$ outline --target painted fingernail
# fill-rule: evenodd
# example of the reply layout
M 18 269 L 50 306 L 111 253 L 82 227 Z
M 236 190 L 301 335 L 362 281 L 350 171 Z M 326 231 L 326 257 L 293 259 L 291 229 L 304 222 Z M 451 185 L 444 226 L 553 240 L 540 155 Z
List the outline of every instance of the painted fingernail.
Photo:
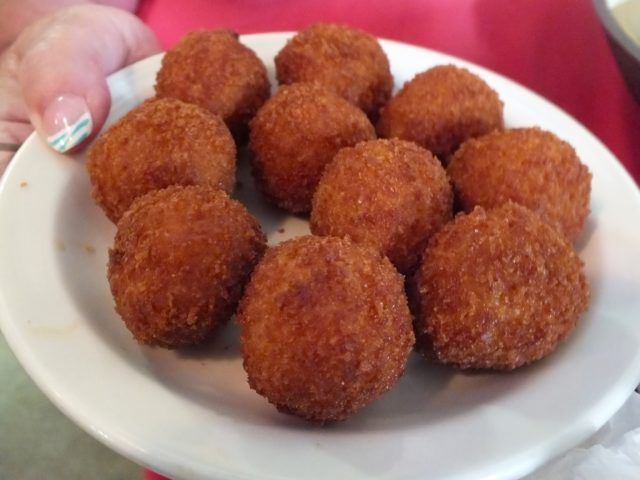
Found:
M 92 118 L 85 100 L 80 96 L 68 94 L 64 94 L 57 97 L 46 109 L 43 118 L 43 126 L 48 135 L 47 140 L 48 144 L 54 149 L 62 153 L 66 152 L 79 144 L 87 138 L 91 132 L 93 127 Z

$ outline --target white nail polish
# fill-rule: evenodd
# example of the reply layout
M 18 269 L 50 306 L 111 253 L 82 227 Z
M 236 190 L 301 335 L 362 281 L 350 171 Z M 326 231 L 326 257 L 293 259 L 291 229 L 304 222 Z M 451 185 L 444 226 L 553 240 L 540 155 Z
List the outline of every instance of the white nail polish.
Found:
M 83 142 L 90 134 L 93 128 L 93 122 L 86 103 L 82 97 L 67 94 L 58 96 L 49 106 L 46 110 L 43 119 L 44 127 L 47 133 L 52 132 L 47 137 L 48 144 L 55 150 L 62 153 L 66 152 Z

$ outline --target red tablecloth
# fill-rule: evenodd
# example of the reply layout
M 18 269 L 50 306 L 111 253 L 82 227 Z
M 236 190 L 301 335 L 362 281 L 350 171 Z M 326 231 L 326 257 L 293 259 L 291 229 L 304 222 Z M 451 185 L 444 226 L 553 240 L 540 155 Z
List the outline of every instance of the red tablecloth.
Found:
M 525 1 L 501 0 L 357 0 L 353 1 L 337 0 L 194 0 L 179 2 L 172 0 L 142 0 L 138 14 L 158 35 L 163 46 L 168 49 L 186 32 L 200 28 L 229 27 L 241 33 L 296 30 L 316 21 L 338 22 L 358 27 L 378 36 L 423 46 L 457 56 L 497 71 L 532 89 L 564 109 L 582 123 L 608 146 L 636 180 L 640 183 L 640 107 L 628 91 L 615 62 L 590 0 L 547 0 Z

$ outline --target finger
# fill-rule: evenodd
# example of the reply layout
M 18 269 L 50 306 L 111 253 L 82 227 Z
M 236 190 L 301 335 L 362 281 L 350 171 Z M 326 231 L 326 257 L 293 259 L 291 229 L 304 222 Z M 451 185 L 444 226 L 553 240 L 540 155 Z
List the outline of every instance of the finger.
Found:
M 0 177 L 2 176 L 8 165 L 12 157 L 13 153 L 5 151 L 0 151 Z
M 22 121 L 0 120 L 0 175 L 1 177 L 10 160 L 21 145 L 33 131 L 33 127 L 30 123 Z
M 36 20 L 63 8 L 78 4 L 97 3 L 107 5 L 134 12 L 138 5 L 138 0 L 49 0 L 45 1 L 41 0 L 4 0 L 0 2 L 0 19 L 10 19 L 10 21 L 3 21 L 0 33 L 0 50 L 5 50 L 19 35 L 27 26 Z
M 67 152 L 81 145 L 98 131 L 106 119 L 110 106 L 110 97 L 105 76 L 123 67 L 160 50 L 154 35 L 136 16 L 116 8 L 96 5 L 87 5 L 68 8 L 30 27 L 17 41 L 15 47 L 19 59 L 18 78 L 28 115 L 39 134 L 43 136 L 51 147 L 60 152 Z
M 17 68 L 17 58 L 9 52 L 4 52 L 0 57 L 0 177 L 4 171 L 14 153 L 17 149 L 32 132 L 33 128 L 26 114 L 26 107 L 22 99 L 16 76 Z

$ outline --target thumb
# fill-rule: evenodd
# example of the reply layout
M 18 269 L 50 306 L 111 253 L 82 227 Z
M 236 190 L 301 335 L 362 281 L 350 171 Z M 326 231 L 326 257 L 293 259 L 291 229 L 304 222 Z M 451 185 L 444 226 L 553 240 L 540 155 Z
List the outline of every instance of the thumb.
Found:
M 136 16 L 117 8 L 95 5 L 85 5 L 67 8 L 32 25 L 19 38 L 14 46 L 18 59 L 18 79 L 29 118 L 38 132 L 52 148 L 60 152 L 67 152 L 83 144 L 100 130 L 108 114 L 111 101 L 106 81 L 107 75 L 131 63 L 159 51 L 159 46 L 152 32 Z

